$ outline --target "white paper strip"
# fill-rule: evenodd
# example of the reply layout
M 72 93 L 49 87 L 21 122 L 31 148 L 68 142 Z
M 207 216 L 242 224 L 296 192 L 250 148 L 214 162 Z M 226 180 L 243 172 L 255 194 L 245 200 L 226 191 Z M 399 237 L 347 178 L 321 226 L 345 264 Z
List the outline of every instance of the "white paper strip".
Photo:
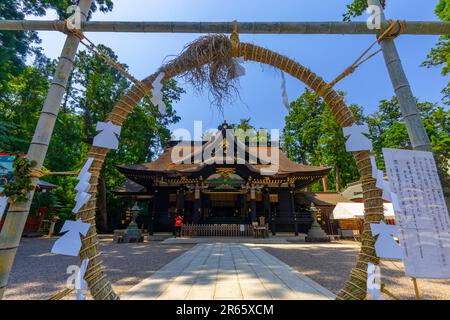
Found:
M 378 224 L 372 224 L 370 225 L 373 236 L 378 236 L 376 241 L 375 246 L 376 253 L 379 258 L 385 259 L 389 259 L 402 260 L 402 251 L 400 245 L 395 241 L 393 237 L 398 237 L 398 232 L 397 227 L 392 225 L 387 225 L 383 220 Z
M 163 85 L 162 81 L 166 73 L 162 72 L 158 74 L 158 75 L 152 84 L 152 96 L 151 101 L 153 105 L 158 106 L 158 110 L 162 116 L 167 115 L 167 107 L 163 100 L 163 92 L 162 94 Z
M 8 202 L 8 198 L 5 196 L 0 196 L 0 220 L 1 220 L 6 209 Z
M 87 159 L 87 160 L 80 171 L 77 177 L 80 180 L 88 171 L 92 165 L 94 158 L 91 157 Z M 88 181 L 90 179 L 89 177 Z
M 84 205 L 90 200 L 91 196 L 91 194 L 83 192 L 78 194 L 77 195 L 75 198 L 76 204 L 74 208 L 72 210 L 73 213 L 77 213 L 81 208 Z
M 90 187 L 90 184 L 87 182 L 82 180 L 75 186 L 75 190 L 79 191 L 77 192 L 79 193 L 88 191 Z
M 76 276 L 75 282 L 76 298 L 78 300 L 86 300 L 84 293 L 88 288 L 87 282 L 84 279 L 85 274 L 89 263 L 89 259 L 87 258 L 82 261 L 82 262 Z
M 391 192 L 391 200 L 394 210 L 394 212 L 396 212 L 400 213 L 401 209 L 401 206 L 398 197 L 395 193 Z
M 67 220 L 62 227 L 61 232 L 65 232 L 54 244 L 52 248 L 51 252 L 55 254 L 59 254 L 71 256 L 77 256 L 81 247 L 81 243 L 80 234 L 85 236 L 89 230 L 91 224 L 82 222 L 82 220 L 80 219 L 75 221 Z
M 437 278 L 446 279 L 450 278 L 450 220 L 432 152 L 415 151 L 396 149 L 383 149 L 384 157 L 391 190 L 398 198 L 398 206 L 401 210 L 395 210 L 396 222 L 399 228 L 399 235 L 404 257 L 405 271 L 408 276 L 419 278 Z
M 246 74 L 246 70 L 244 66 L 243 65 L 245 61 L 243 57 L 239 57 L 237 58 L 233 58 L 233 62 L 235 67 L 235 72 L 236 78 L 244 76 Z
M 378 177 L 378 170 L 376 162 L 376 158 L 374 156 L 370 156 L 371 165 L 372 169 L 372 177 L 375 179 L 379 178 Z
M 290 110 L 289 98 L 288 98 L 286 85 L 286 81 L 285 77 L 284 72 L 281 71 L 282 82 L 281 86 L 282 90 L 282 98 L 283 104 L 287 110 Z
M 391 196 L 391 191 L 390 186 L 388 181 L 384 180 L 384 175 L 383 171 L 379 170 L 377 170 L 377 175 L 376 179 L 377 179 L 376 183 L 376 187 L 382 190 L 383 192 L 382 194 L 382 198 L 383 200 L 392 201 Z
M 119 138 L 121 131 L 121 127 L 112 123 L 111 120 L 107 122 L 98 122 L 96 129 L 99 133 L 94 137 L 93 146 L 117 150 L 119 146 Z
M 373 301 L 374 300 L 384 300 L 381 295 L 381 270 L 379 266 L 374 265 L 374 264 L 369 262 L 368 264 L 367 275 L 367 293 Z
M 367 124 L 361 125 L 357 125 L 355 124 L 351 126 L 343 128 L 344 137 L 348 137 L 348 140 L 346 142 L 346 149 L 348 152 L 365 151 L 367 150 L 370 151 L 372 150 L 372 144 L 369 138 L 368 138 L 363 134 L 369 134 L 369 129 Z

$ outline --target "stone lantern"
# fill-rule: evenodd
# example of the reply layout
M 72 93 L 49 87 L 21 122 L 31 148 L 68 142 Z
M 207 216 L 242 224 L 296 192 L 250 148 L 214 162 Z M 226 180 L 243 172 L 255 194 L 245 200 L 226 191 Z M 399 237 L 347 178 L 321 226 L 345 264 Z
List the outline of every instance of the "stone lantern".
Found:
M 311 213 L 313 220 L 313 222 L 305 240 L 307 241 L 305 242 L 330 242 L 330 238 L 323 230 L 320 225 L 317 221 L 317 219 L 316 215 L 319 210 L 315 207 L 314 203 L 311 203 L 311 208 L 310 206 Z
M 125 231 L 124 242 L 142 242 L 143 240 L 142 232 L 139 229 L 137 225 L 136 220 L 141 209 L 140 208 L 137 203 L 136 201 L 133 206 L 130 210 L 132 214 L 132 220 Z

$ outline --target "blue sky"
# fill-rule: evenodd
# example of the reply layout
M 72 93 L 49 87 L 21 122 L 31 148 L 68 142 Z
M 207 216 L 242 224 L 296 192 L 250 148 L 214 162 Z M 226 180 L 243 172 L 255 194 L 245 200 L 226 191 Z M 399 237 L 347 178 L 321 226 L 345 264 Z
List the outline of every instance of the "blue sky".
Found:
M 147 21 L 246 21 L 340 21 L 350 0 L 226 0 L 114 0 L 114 10 L 108 14 L 96 13 L 92 20 Z M 328 81 L 332 80 L 353 62 L 374 41 L 374 36 L 367 35 L 240 35 L 241 41 L 252 42 L 289 56 L 309 68 Z M 281 90 L 281 78 L 278 70 L 248 61 L 245 65 L 248 74 L 240 80 L 240 97 L 233 105 L 224 105 L 224 115 L 229 122 L 237 122 L 241 118 L 251 117 L 252 124 L 257 127 L 282 129 L 287 111 L 282 105 Z M 169 56 L 178 54 L 187 43 L 197 38 L 199 34 L 150 34 L 88 33 L 88 37 L 96 43 L 102 43 L 112 48 L 118 54 L 120 62 L 128 64 L 131 72 L 136 78 L 143 78 L 154 72 Z M 395 40 L 414 93 L 422 101 L 440 102 L 442 97 L 441 90 L 449 80 L 440 75 L 440 69 L 419 67 L 439 38 L 435 36 L 402 36 Z M 347 92 L 347 102 L 362 105 L 366 114 L 373 112 L 381 99 L 390 99 L 394 93 L 381 54 L 366 63 L 352 75 L 338 84 L 336 88 Z M 182 120 L 172 128 L 193 128 L 193 120 L 202 120 L 205 128 L 216 127 L 223 119 L 223 115 L 210 105 L 207 93 L 196 95 L 187 84 L 180 82 L 187 92 L 174 107 Z M 388 18 L 407 20 L 437 20 L 434 9 L 439 0 L 390 0 L 386 12 Z M 65 36 L 53 32 L 40 32 L 45 53 L 52 58 L 58 58 Z M 296 99 L 304 90 L 305 85 L 287 75 L 287 89 L 290 100 Z M 55 14 L 49 13 L 45 19 L 56 19 Z M 365 16 L 357 20 L 366 20 Z

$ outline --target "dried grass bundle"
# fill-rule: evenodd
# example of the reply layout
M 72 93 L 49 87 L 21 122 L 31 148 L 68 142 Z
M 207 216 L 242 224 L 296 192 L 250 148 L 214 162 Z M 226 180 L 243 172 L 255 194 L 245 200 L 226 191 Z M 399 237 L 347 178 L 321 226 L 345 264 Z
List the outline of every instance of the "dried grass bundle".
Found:
M 210 91 L 212 98 L 211 104 L 221 107 L 225 101 L 231 101 L 234 95 L 237 91 L 236 84 L 237 80 L 236 67 L 232 57 L 231 42 L 227 36 L 220 34 L 214 35 L 203 36 L 187 45 L 179 56 L 165 65 L 160 71 L 174 69 L 180 71 L 179 74 L 184 80 L 191 84 L 197 91 L 202 92 L 206 89 Z

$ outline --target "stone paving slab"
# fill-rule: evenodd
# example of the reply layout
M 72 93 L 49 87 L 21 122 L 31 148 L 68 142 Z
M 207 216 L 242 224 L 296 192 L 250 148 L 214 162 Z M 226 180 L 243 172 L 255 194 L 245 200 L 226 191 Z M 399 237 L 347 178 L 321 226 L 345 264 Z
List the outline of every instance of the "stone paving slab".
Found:
M 256 299 L 260 300 L 281 299 L 310 300 L 319 300 L 334 299 L 334 294 L 307 277 L 291 268 L 287 265 L 258 247 L 244 244 L 228 243 L 209 243 L 207 244 L 199 244 L 175 259 L 148 278 L 132 288 L 120 297 L 124 299 L 139 300 L 151 300 L 155 299 L 164 300 L 186 300 L 207 299 L 224 300 L 228 299 L 243 300 Z

